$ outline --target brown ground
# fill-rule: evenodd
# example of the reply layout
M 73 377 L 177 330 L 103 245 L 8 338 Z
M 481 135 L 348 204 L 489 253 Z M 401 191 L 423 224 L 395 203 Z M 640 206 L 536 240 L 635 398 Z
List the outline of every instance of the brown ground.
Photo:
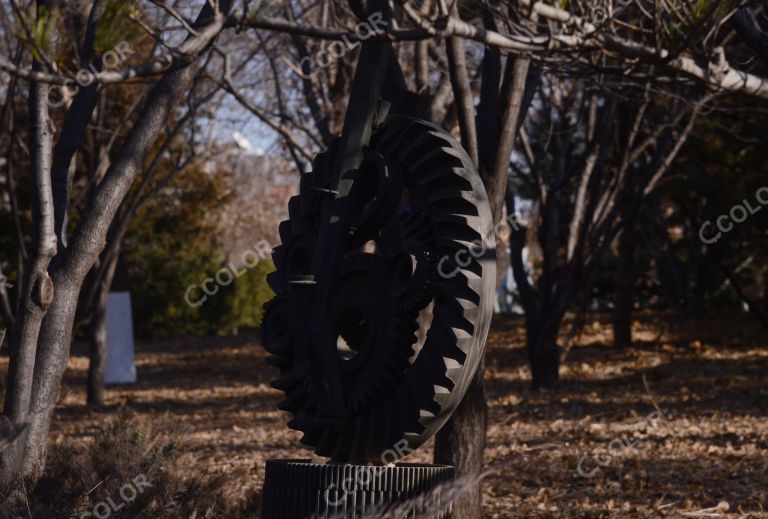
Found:
M 746 322 L 716 318 L 704 323 L 655 325 L 647 322 L 635 327 L 636 348 L 626 351 L 611 350 L 609 328 L 597 321 L 588 323 L 562 369 L 562 388 L 555 394 L 530 392 L 519 319 L 494 323 L 487 363 L 488 394 L 490 409 L 484 506 L 487 517 L 768 517 L 768 462 L 768 350 L 765 333 Z M 110 389 L 107 409 L 95 410 L 83 406 L 87 361 L 82 350 L 75 347 L 53 431 L 56 444 L 89 441 L 121 406 L 145 420 L 184 424 L 187 428 L 184 467 L 201 475 L 226 475 L 240 498 L 259 491 L 266 458 L 308 457 L 298 444 L 299 434 L 285 428 L 283 415 L 274 408 L 280 394 L 268 386 L 272 374 L 254 337 L 179 338 L 173 341 L 137 344 L 138 385 Z M 429 446 L 410 456 L 409 461 L 428 461 Z M 658 408 L 663 418 L 651 414 Z

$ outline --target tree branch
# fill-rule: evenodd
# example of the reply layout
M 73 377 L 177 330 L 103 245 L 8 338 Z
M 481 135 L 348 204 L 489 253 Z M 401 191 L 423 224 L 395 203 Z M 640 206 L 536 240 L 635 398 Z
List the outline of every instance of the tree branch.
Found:
M 87 126 L 90 120 L 98 98 L 98 84 L 91 84 L 86 87 L 80 88 L 65 116 L 60 136 L 53 153 L 53 163 L 51 172 L 54 208 L 55 226 L 58 252 L 62 251 L 66 246 L 67 241 L 66 230 L 68 224 L 70 191 L 74 173 L 73 159 L 84 139 Z M 94 52 L 94 45 L 98 23 L 105 6 L 101 0 L 95 0 L 91 8 L 85 39 L 81 56 L 84 61 L 90 62 Z M 96 69 L 101 67 L 101 63 L 92 63 Z
M 476 166 L 478 164 L 478 151 L 477 134 L 475 122 L 474 97 L 469 82 L 464 46 L 461 38 L 447 38 L 446 43 L 449 67 L 449 72 L 455 100 L 462 144 Z
M 17 326 L 11 341 L 11 352 L 4 412 L 14 423 L 19 424 L 26 419 L 32 390 L 37 340 L 43 319 L 53 298 L 53 286 L 48 271 L 49 264 L 56 253 L 51 175 L 51 156 L 54 128 L 49 116 L 48 93 L 47 84 L 31 81 L 29 91 L 31 172 L 35 197 L 33 203 L 35 230 L 35 242 L 21 289 L 23 307 L 20 312 Z M 46 12 L 50 12 L 50 3 L 43 0 L 37 0 L 37 16 L 41 17 Z M 46 52 L 53 48 L 53 36 L 50 30 L 43 44 Z M 41 70 L 44 64 L 33 58 L 33 71 Z

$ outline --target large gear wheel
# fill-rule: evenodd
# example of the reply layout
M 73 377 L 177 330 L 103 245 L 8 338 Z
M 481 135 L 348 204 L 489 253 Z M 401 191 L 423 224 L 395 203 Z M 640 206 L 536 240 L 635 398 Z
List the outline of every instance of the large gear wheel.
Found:
M 268 279 L 277 296 L 267 305 L 263 325 L 263 342 L 280 374 L 272 385 L 286 394 L 279 407 L 293 414 L 288 426 L 304 433 L 301 443 L 338 462 L 390 462 L 427 441 L 446 422 L 462 398 L 478 366 L 489 327 L 495 285 L 495 244 L 492 219 L 485 191 L 468 155 L 445 131 L 428 122 L 395 115 L 374 131 L 359 168 L 342 176 L 341 182 L 353 180 L 341 226 L 341 250 L 326 251 L 319 234 L 324 208 L 338 193 L 329 187 L 335 145 L 315 158 L 313 172 L 302 176 L 299 195 L 289 201 L 289 219 L 280 225 L 281 246 L 272 252 L 276 270 Z M 316 282 L 313 270 L 318 254 L 336 254 L 338 259 L 326 305 L 320 316 L 312 303 Z M 326 333 L 317 338 L 308 324 L 314 319 L 324 319 Z

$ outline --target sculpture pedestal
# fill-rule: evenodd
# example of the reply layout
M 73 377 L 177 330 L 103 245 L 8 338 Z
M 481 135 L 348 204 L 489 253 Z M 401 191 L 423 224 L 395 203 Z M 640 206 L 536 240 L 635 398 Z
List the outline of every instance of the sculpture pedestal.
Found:
M 454 479 L 454 467 L 442 465 L 400 463 L 387 466 L 340 464 L 317 464 L 307 460 L 298 459 L 294 460 L 267 460 L 262 505 L 262 519 L 349 518 L 382 517 L 446 519 L 451 517 L 451 490 L 440 486 Z

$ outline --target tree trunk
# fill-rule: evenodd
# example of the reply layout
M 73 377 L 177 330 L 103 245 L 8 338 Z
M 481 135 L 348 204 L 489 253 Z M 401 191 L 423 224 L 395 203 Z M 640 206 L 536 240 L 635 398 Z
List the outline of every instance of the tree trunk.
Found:
M 29 265 L 22 283 L 19 313 L 9 346 L 9 365 L 3 414 L 14 427 L 21 427 L 29 420 L 28 412 L 33 390 L 33 372 L 38 345 L 38 335 L 47 311 L 54 297 L 54 286 L 48 271 L 51 260 L 56 253 L 50 171 L 54 128 L 49 116 L 48 85 L 34 81 L 29 85 L 31 176 L 34 187 L 33 214 L 35 225 L 35 244 L 29 259 Z M 13 484 L 18 482 L 18 469 L 22 462 L 21 452 L 8 448 L 0 459 L 0 477 L 0 490 L 13 489 Z M 41 0 L 37 4 L 37 16 L 41 18 L 43 12 L 51 6 Z M 52 36 L 47 36 L 43 47 L 48 52 L 52 47 Z M 32 66 L 34 71 L 44 71 L 44 66 L 35 59 Z M 11 494 L 13 500 L 20 499 L 17 491 Z
M 33 308 L 22 309 L 21 316 L 32 316 L 38 334 L 29 337 L 33 353 L 23 379 L 15 381 L 23 386 L 22 398 L 9 400 L 12 387 L 6 396 L 6 409 L 11 405 L 10 417 L 20 413 L 26 417 L 27 429 L 13 444 L 0 454 L 0 489 L 4 490 L 26 477 L 32 484 L 41 476 L 45 465 L 48 432 L 69 356 L 69 349 L 78 299 L 84 279 L 104 248 L 109 228 L 119 207 L 141 169 L 144 161 L 181 97 L 193 87 L 199 59 L 222 29 L 232 6 L 231 2 L 224 0 L 215 4 L 205 3 L 195 23 L 200 29 L 196 35 L 189 35 L 182 47 L 188 55 L 167 71 L 153 89 L 141 113 L 126 139 L 121 151 L 105 175 L 80 219 L 67 248 L 52 266 L 50 277 L 47 272 L 27 274 L 34 283 L 27 290 L 36 295 L 31 301 L 43 306 L 42 315 Z M 49 201 L 50 213 L 47 246 L 55 252 L 56 242 L 53 230 L 52 205 Z M 47 106 L 47 88 L 39 91 L 31 89 L 38 99 L 37 106 Z M 20 318 L 17 333 L 32 331 Z M 38 194 L 50 194 L 50 174 L 46 190 L 38 186 Z M 47 157 L 50 163 L 50 144 Z
M 89 328 L 89 366 L 87 392 L 87 403 L 93 405 L 100 406 L 104 405 L 104 385 L 104 369 L 107 352 L 107 342 L 106 317 L 109 292 L 114 276 L 118 256 L 117 252 L 108 260 L 109 264 L 105 272 L 104 278 L 98 282 L 97 295 Z
M 484 360 L 482 360 L 464 398 L 452 417 L 440 431 L 436 438 L 434 455 L 435 463 L 451 463 L 456 469 L 458 475 L 478 474 L 477 485 L 472 485 L 453 501 L 453 518 L 472 518 L 481 517 L 482 503 L 482 495 L 479 483 L 479 474 L 483 471 L 485 442 L 488 413 L 483 377 L 484 369 Z
M 555 389 L 559 383 L 559 350 L 557 344 L 557 332 L 559 325 L 555 327 L 545 326 L 538 320 L 527 325 L 526 344 L 532 378 L 532 389 Z
M 615 288 L 613 322 L 613 328 L 614 348 L 627 348 L 632 346 L 632 335 L 631 331 L 632 325 L 633 296 L 634 276 L 634 259 L 636 235 L 633 223 L 631 220 L 621 232 L 618 245 L 618 264 Z
M 449 421 L 436 435 L 434 462 L 454 465 L 458 476 L 476 476 L 475 483 L 462 494 L 454 499 L 454 517 L 470 519 L 482 517 L 482 494 L 480 485 L 483 466 L 488 411 L 484 385 L 484 356 L 464 398 Z M 488 196 L 494 222 L 501 222 L 506 195 L 510 156 L 514 147 L 517 131 L 525 115 L 530 99 L 525 96 L 528 86 L 530 59 L 509 57 L 506 68 L 504 82 L 502 86 L 498 130 L 498 135 L 491 137 L 496 143 L 486 152 L 493 155 L 492 160 L 482 160 L 485 164 L 489 163 L 493 166 L 488 169 L 481 167 L 480 174 Z M 465 114 L 460 120 L 468 123 L 474 136 L 468 135 L 467 141 L 477 155 L 477 138 L 474 123 L 474 108 L 472 107 L 471 121 L 466 121 L 470 114 Z M 506 260 L 501 268 L 506 269 Z M 452 70 L 462 68 L 451 66 Z M 460 88 L 454 92 L 462 92 Z

